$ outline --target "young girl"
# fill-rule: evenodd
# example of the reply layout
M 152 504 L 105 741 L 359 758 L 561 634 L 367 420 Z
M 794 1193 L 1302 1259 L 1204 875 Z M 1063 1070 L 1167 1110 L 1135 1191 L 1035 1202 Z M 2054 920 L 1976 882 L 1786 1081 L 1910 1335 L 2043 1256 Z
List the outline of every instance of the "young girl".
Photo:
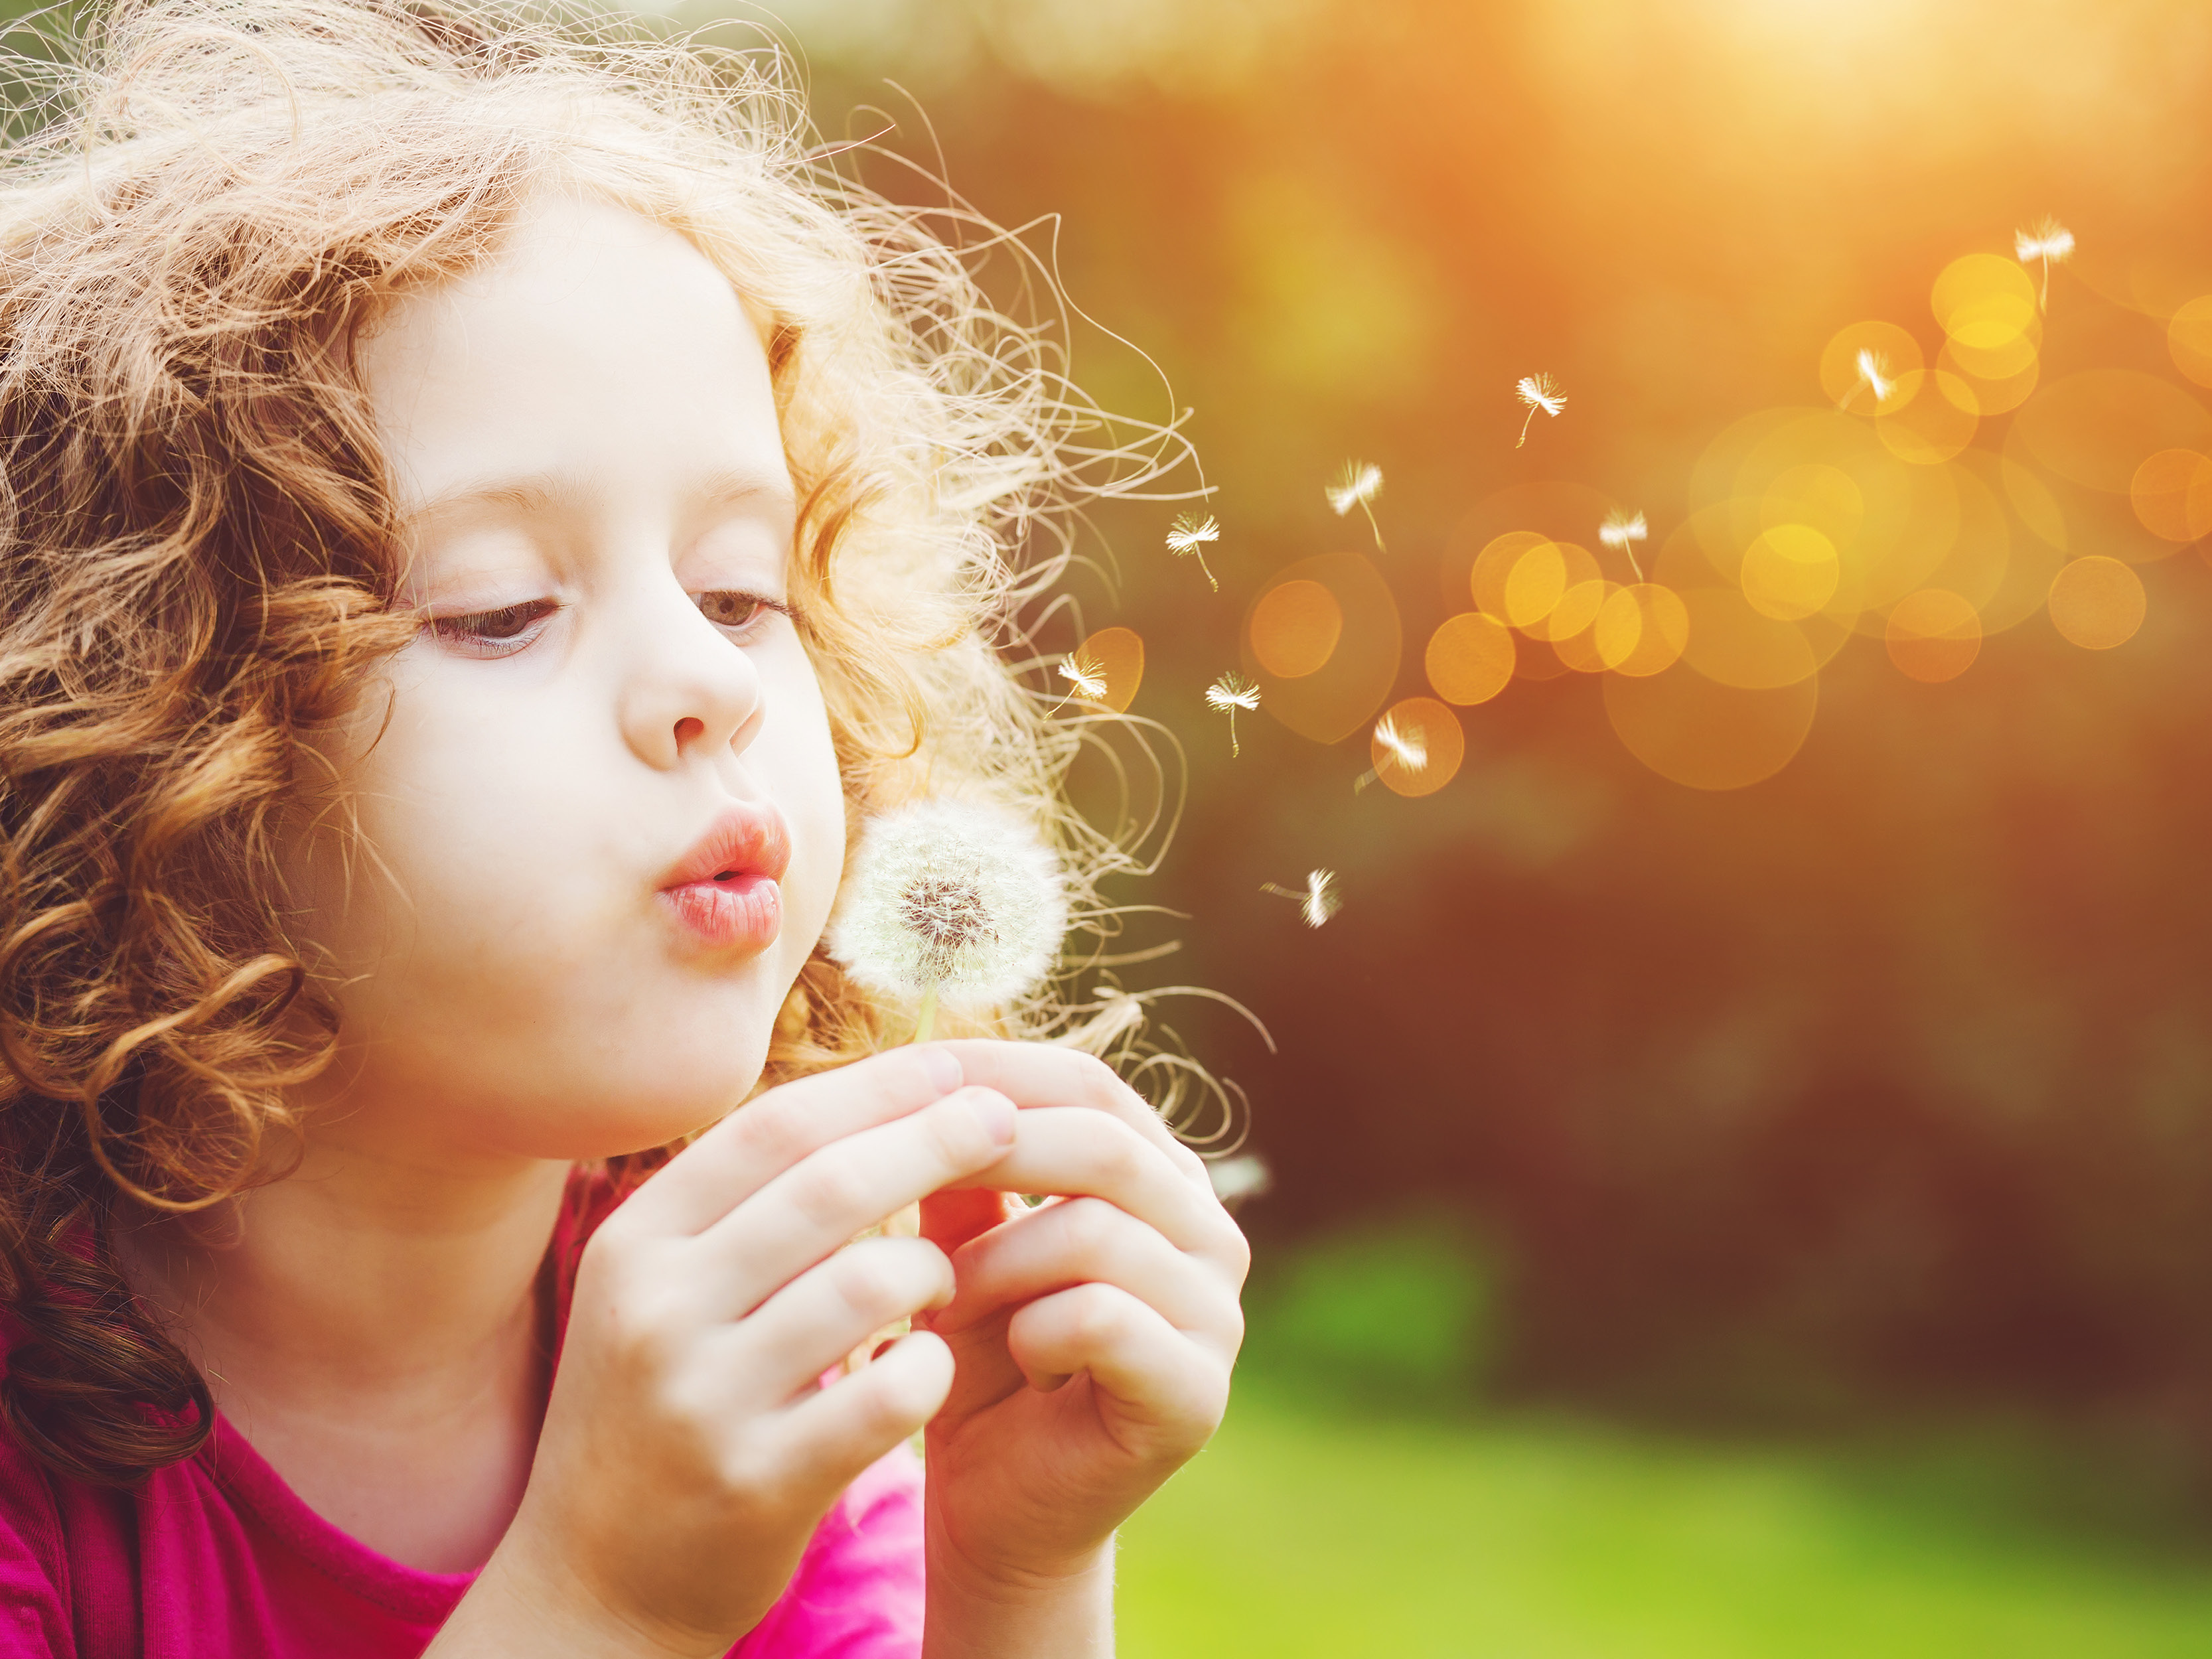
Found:
M 762 67 L 378 0 L 134 0 L 104 15 L 92 56 L 0 179 L 0 1653 L 50 1656 L 1090 1655 L 1109 1652 L 1112 1529 L 1209 1437 L 1224 1407 L 1246 1252 L 1194 1158 L 1104 1066 L 1068 1045 L 967 1038 L 900 1048 L 914 1010 L 872 1005 L 818 949 L 854 827 L 888 805 L 939 793 L 1048 813 L 1054 741 L 986 641 L 1011 583 L 999 546 L 1064 472 L 1034 343 L 987 315 L 952 252 L 805 165 L 784 85 Z M 1000 1190 L 1062 1195 L 1000 1222 Z M 909 1316 L 871 1364 L 839 1362 Z M 922 1200 L 923 1237 L 884 1224 Z

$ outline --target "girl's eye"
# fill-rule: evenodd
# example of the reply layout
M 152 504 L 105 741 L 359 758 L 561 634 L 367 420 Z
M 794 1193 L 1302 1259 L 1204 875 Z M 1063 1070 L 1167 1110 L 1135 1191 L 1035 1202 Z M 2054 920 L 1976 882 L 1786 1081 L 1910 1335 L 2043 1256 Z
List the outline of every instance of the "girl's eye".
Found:
M 535 636 L 541 624 L 557 607 L 550 599 L 538 599 L 484 611 L 433 619 L 428 626 L 443 641 L 473 648 L 483 654 L 507 654 L 526 645 Z
M 759 622 L 770 614 L 790 614 L 787 605 L 760 595 L 732 590 L 714 590 L 699 593 L 695 599 L 705 618 L 719 627 L 729 629 L 744 629 Z

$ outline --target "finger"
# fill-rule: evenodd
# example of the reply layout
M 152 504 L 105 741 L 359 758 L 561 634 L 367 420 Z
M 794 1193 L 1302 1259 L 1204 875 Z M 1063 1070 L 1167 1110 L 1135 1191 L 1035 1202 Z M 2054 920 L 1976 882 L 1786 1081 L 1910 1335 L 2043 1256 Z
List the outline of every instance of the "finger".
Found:
M 1086 1281 L 1110 1284 L 1147 1304 L 1177 1329 L 1231 1358 L 1243 1335 L 1234 1287 L 1215 1265 L 1176 1249 L 1159 1232 L 1101 1199 L 1081 1198 L 1044 1206 L 963 1248 L 949 1265 L 957 1277 L 957 1293 L 927 1321 L 929 1328 L 948 1337 L 1012 1304 L 1030 1302 Z
M 793 1456 L 831 1471 L 842 1486 L 895 1446 L 920 1430 L 940 1409 L 952 1386 L 955 1364 L 945 1342 L 926 1332 L 903 1337 L 864 1368 L 805 1396 L 781 1414 L 786 1442 Z
M 737 1380 L 756 1405 L 774 1406 L 788 1402 L 869 1336 L 895 1322 L 944 1304 L 954 1292 L 951 1263 L 935 1245 L 916 1238 L 878 1237 L 854 1243 L 780 1289 L 748 1317 L 719 1333 L 715 1345 L 727 1355 L 726 1374 Z
M 1228 1365 L 1177 1332 L 1153 1310 L 1115 1286 L 1088 1283 L 1033 1303 L 1015 1315 L 1008 1327 L 1008 1349 L 1033 1388 L 1049 1392 L 1079 1372 L 1088 1372 L 1095 1386 L 1111 1396 L 1124 1413 L 1164 1431 L 1170 1443 L 1194 1449 L 1210 1436 L 1226 1407 L 1229 1372 Z
M 701 1232 L 769 1181 L 821 1147 L 856 1133 L 904 1117 L 958 1090 L 964 1081 L 959 1060 L 945 1044 L 911 1045 L 783 1085 L 740 1108 L 708 1129 L 648 1180 L 608 1221 L 621 1230 L 666 1236 Z
M 1178 1249 L 1200 1253 L 1236 1269 L 1240 1281 L 1246 1252 L 1242 1236 L 1208 1188 L 1195 1186 L 1183 1178 L 1176 1164 L 1150 1140 L 1115 1117 L 1083 1109 L 1041 1107 L 1021 1111 L 1016 1139 L 1004 1158 L 958 1183 L 1018 1192 L 1104 1198 L 1162 1233 Z
M 1079 1107 L 1103 1112 L 1133 1128 L 1164 1153 L 1184 1176 L 1211 1190 L 1203 1162 L 1173 1134 L 1149 1104 L 1101 1060 L 1082 1051 L 1040 1043 L 964 1038 L 939 1045 L 957 1059 L 968 1082 L 994 1088 L 1023 1107 L 1058 1106 Z
M 845 1137 L 814 1152 L 768 1183 L 688 1244 L 688 1268 L 702 1286 L 700 1306 L 706 1317 L 741 1318 L 791 1279 L 823 1261 L 859 1233 L 927 1194 L 1000 1160 L 1016 1138 L 1017 1109 L 1005 1097 L 986 1089 L 966 1088 L 908 1115 Z

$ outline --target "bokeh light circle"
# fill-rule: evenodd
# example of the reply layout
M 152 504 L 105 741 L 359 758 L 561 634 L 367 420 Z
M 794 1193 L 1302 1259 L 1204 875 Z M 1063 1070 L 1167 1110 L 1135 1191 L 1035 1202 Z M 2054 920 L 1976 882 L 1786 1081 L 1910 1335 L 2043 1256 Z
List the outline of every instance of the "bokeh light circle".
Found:
M 2212 414 L 2181 387 L 2147 374 L 2115 368 L 2081 371 L 2047 383 L 2015 413 L 2007 442 L 2017 437 L 2032 458 L 2063 480 L 2118 495 L 2128 494 L 2136 470 L 2146 458 L 2162 449 L 2184 448 L 2212 454 Z
M 1378 781 L 1395 793 L 1410 799 L 1432 793 L 1450 781 L 1464 762 L 1464 733 L 1454 710 L 1435 699 L 1417 696 L 1395 702 L 1384 713 L 1400 733 L 1419 743 L 1426 758 L 1419 770 L 1408 770 L 1370 733 L 1370 764 L 1376 769 Z
M 1280 570 L 1245 615 L 1241 634 L 1240 667 L 1260 685 L 1261 710 L 1288 729 L 1316 743 L 1334 744 L 1360 728 L 1386 701 L 1398 677 L 1403 645 L 1402 625 L 1390 585 L 1364 555 L 1346 551 L 1301 559 Z M 1288 677 L 1276 672 L 1259 649 L 1264 637 L 1299 645 L 1291 654 L 1290 666 L 1304 667 L 1319 652 L 1324 629 L 1305 618 L 1329 612 L 1307 589 L 1322 588 L 1339 622 L 1322 665 Z M 1297 623 L 1285 635 L 1269 636 L 1263 630 L 1271 600 L 1278 609 L 1273 620 Z M 1296 589 L 1288 599 L 1276 597 L 1285 588 Z
M 1101 702 L 1117 713 L 1127 711 L 1141 684 L 1146 661 L 1144 641 L 1133 629 L 1116 626 L 1096 631 L 1085 639 L 1076 653 L 1079 661 L 1095 666 L 1107 686 Z
M 1504 587 L 1504 620 L 1518 629 L 1531 629 L 1549 615 L 1564 594 L 1569 580 L 1566 565 L 1560 545 L 1547 540 L 1523 550 L 1507 574 Z
M 1903 377 L 1924 368 L 1924 358 L 1919 343 L 1905 329 L 1887 322 L 1868 321 L 1849 325 L 1833 336 L 1821 354 L 1818 371 L 1820 386 L 1831 402 L 1851 414 L 1870 416 L 1900 408 L 1905 398 L 1900 394 Z M 1878 398 L 1861 373 L 1860 353 L 1871 353 L 1889 384 L 1889 395 Z
M 1285 679 L 1301 678 L 1316 672 L 1328 664 L 1342 634 L 1344 619 L 1340 604 L 1325 584 L 1310 580 L 1295 579 L 1277 583 L 1261 596 L 1252 613 L 1249 633 L 1254 654 L 1270 673 Z
M 1841 579 L 1840 562 L 1834 544 L 1820 532 L 1803 524 L 1780 524 L 1762 532 L 1744 552 L 1741 583 L 1746 600 L 1763 615 L 1781 621 L 1797 621 L 1822 610 L 1834 597 Z
M 2193 450 L 2173 449 L 2157 452 L 2146 459 L 2137 469 L 2130 486 L 2130 500 L 2137 520 L 2155 536 L 2184 545 L 2212 532 L 2212 459 Z
M 1741 788 L 1774 775 L 1796 755 L 1811 728 L 1818 703 L 1818 680 L 1810 677 L 1790 685 L 1754 690 L 1725 686 L 1682 666 L 1650 677 L 1606 676 L 1601 684 L 1608 720 L 1626 748 L 1652 771 L 1687 787 L 1716 792 Z
M 1716 588 L 1691 589 L 1681 595 L 1688 618 L 1688 635 L 1683 654 L 1684 664 L 1715 683 L 1741 690 L 1771 690 L 1809 679 L 1817 671 L 1820 661 L 1804 632 L 1791 623 L 1773 618 L 1756 610 L 1740 591 Z
M 1999 350 L 2021 339 L 2034 326 L 2039 313 L 2037 283 L 2014 259 L 1990 253 L 1970 253 L 1952 261 L 1936 278 L 1931 295 L 1931 310 L 1949 338 L 1969 349 Z
M 1983 638 L 1979 614 L 1964 597 L 1948 590 L 1930 588 L 1911 593 L 1893 607 L 1887 620 L 1887 645 L 1893 664 L 1908 677 L 1930 684 L 1950 680 L 1964 673 L 1978 656 Z
M 2189 301 L 2176 310 L 2168 323 L 2168 347 L 2174 363 L 2185 376 L 2200 385 L 2212 387 L 2212 295 Z
M 1689 614 L 1680 596 L 1669 588 L 1651 584 L 1639 584 L 1617 590 L 1607 597 L 1591 632 L 1602 665 L 1632 678 L 1649 677 L 1664 672 L 1680 659 L 1690 635 Z
M 1469 595 L 1479 611 L 1503 623 L 1510 623 L 1506 597 L 1506 583 L 1525 554 L 1548 544 L 1548 538 L 1537 532 L 1510 531 L 1495 537 L 1478 552 L 1470 568 L 1468 581 Z
M 2040 371 L 2040 358 L 2032 348 L 2021 352 L 2018 362 L 2007 364 L 2011 354 L 1998 353 L 1981 354 L 1961 350 L 1954 342 L 1948 342 L 1938 354 L 1936 368 L 1960 377 L 1969 386 L 1981 416 L 1985 419 L 2014 410 L 2024 404 L 2038 387 Z
M 1446 703 L 1468 706 L 1483 703 L 1498 696 L 1513 678 L 1516 651 L 1514 633 L 1497 619 L 1479 612 L 1463 612 L 1446 619 L 1432 635 L 1425 653 L 1425 668 L 1431 690 Z
M 1972 386 L 1963 377 L 1939 368 L 1916 372 L 1900 377 L 1893 408 L 1887 406 L 1876 422 L 1877 434 L 1887 450 L 1911 465 L 1929 466 L 1949 460 L 1969 446 L 1978 426 L 1982 412 Z
M 1596 641 L 1595 623 L 1613 595 L 1621 591 L 1620 585 L 1601 577 L 1572 586 L 1548 621 L 1554 652 L 1571 670 L 1584 673 L 1600 673 L 1610 667 Z
M 2077 559 L 2063 567 L 2053 582 L 2047 603 L 2053 626 L 2069 641 L 2090 650 L 2111 649 L 2125 642 L 2137 633 L 2146 613 L 2147 598 L 2141 579 L 2130 566 L 2118 559 L 2092 554 Z

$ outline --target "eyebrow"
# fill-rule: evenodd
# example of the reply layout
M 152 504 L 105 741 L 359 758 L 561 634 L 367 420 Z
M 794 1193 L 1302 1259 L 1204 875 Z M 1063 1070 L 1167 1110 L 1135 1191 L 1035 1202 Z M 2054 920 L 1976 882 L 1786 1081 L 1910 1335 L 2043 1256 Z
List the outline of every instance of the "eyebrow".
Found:
M 463 481 L 425 500 L 408 514 L 410 520 L 419 520 L 466 507 L 504 507 L 526 516 L 545 516 L 562 512 L 580 514 L 585 498 L 572 474 L 550 472 Z M 795 498 L 784 481 L 747 468 L 721 468 L 702 476 L 692 490 L 693 498 L 702 505 L 732 505 L 762 500 L 786 510 L 795 509 Z

